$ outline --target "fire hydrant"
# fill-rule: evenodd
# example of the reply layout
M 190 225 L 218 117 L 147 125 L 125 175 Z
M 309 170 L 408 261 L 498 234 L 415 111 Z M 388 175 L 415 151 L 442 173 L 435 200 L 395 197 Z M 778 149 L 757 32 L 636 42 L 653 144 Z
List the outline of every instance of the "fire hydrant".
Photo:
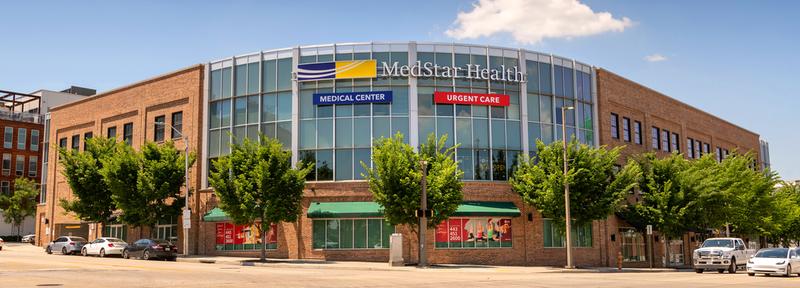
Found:
M 617 262 L 618 270 L 620 271 L 622 270 L 623 260 L 623 255 L 621 251 L 619 251 L 617 257 Z

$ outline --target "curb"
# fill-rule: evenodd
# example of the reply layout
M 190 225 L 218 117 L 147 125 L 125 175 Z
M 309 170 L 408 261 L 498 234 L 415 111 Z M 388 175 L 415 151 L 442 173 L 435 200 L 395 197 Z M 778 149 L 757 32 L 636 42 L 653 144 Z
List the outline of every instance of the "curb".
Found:
M 266 263 L 241 260 L 235 260 L 219 261 L 215 259 L 205 259 L 179 258 L 175 261 L 180 262 L 192 263 L 213 264 L 228 265 L 254 267 L 267 267 L 282 268 L 305 269 L 332 269 L 336 270 L 385 271 L 410 271 L 416 268 L 402 267 L 388 267 L 384 268 L 368 266 L 367 267 L 337 266 L 330 262 L 321 262 L 321 264 L 305 262 L 292 263 L 282 262 L 266 262 Z

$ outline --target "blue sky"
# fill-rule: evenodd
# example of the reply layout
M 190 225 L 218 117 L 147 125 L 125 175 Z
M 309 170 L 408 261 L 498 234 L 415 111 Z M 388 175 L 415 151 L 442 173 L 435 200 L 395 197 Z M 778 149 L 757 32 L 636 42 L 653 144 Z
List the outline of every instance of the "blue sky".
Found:
M 56 90 L 75 85 L 90 87 L 103 91 L 197 63 L 261 50 L 309 44 L 372 41 L 433 41 L 474 43 L 526 48 L 576 59 L 609 70 L 755 132 L 770 142 L 772 167 L 785 179 L 800 179 L 800 155 L 795 147 L 800 141 L 798 107 L 800 33 L 800 1 L 605 1 L 583 0 L 594 13 L 609 12 L 616 21 L 627 17 L 630 22 L 622 31 L 613 30 L 586 35 L 557 35 L 530 42 L 505 32 L 516 27 L 495 27 L 496 32 L 476 38 L 453 39 L 444 32 L 458 27 L 458 12 L 472 12 L 475 1 L 273 1 L 132 1 L 125 3 L 114 1 L 16 1 L 0 3 L 0 10 L 5 12 L 0 34 L 4 40 L 0 50 L 0 89 L 29 92 L 42 88 Z M 645 56 L 662 55 L 665 61 L 647 62 Z M 503 24 L 489 20 L 481 25 Z M 501 5 L 515 0 L 497 0 Z M 532 27 L 522 23 L 505 25 Z

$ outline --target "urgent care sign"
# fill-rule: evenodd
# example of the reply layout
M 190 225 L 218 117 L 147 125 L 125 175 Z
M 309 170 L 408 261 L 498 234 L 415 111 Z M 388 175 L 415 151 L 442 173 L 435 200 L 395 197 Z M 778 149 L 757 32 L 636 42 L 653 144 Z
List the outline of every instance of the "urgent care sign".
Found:
M 481 94 L 475 93 L 453 92 L 446 92 L 436 91 L 434 94 L 434 102 L 440 104 L 455 104 L 476 105 L 499 106 L 509 106 L 510 102 L 509 95 L 503 94 Z

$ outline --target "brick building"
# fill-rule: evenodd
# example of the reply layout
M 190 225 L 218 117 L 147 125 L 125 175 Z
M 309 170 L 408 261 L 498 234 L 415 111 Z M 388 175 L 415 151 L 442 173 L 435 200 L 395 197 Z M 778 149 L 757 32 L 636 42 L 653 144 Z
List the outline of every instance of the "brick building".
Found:
M 53 109 L 50 137 L 54 143 L 79 148 L 85 135 L 123 135 L 134 147 L 155 139 L 154 124 L 181 110 L 184 130 L 198 156 L 190 176 L 192 220 L 189 252 L 193 254 L 258 256 L 259 250 L 258 226 L 234 225 L 220 209 L 206 178 L 212 160 L 229 153 L 229 143 L 261 134 L 278 139 L 292 153 L 294 162 L 305 161 L 315 166 L 307 181 L 302 215 L 296 223 L 276 223 L 268 238 L 268 257 L 310 259 L 388 261 L 388 236 L 395 231 L 404 234 L 404 259 L 416 262 L 416 238 L 404 227 L 393 227 L 383 220 L 379 206 L 373 202 L 359 162 L 370 163 L 372 141 L 401 131 L 409 144 L 416 148 L 430 134 L 451 136 L 448 145 L 461 144 L 455 154 L 464 173 L 464 201 L 455 216 L 427 232 L 429 262 L 511 265 L 564 265 L 565 259 L 564 239 L 557 226 L 522 201 L 506 181 L 516 159 L 535 150 L 535 140 L 558 141 L 562 125 L 582 143 L 597 146 L 607 143 L 609 111 L 641 122 L 642 129 L 650 125 L 728 149 L 750 146 L 739 144 L 742 139 L 722 137 L 715 132 L 677 129 L 684 123 L 673 120 L 669 113 L 695 113 L 700 117 L 707 129 L 725 129 L 730 124 L 682 104 L 681 111 L 649 111 L 660 106 L 604 109 L 634 105 L 624 97 L 644 97 L 643 92 L 659 95 L 655 101 L 678 102 L 597 68 L 570 59 L 519 49 L 487 46 L 406 42 L 402 43 L 356 43 L 306 46 L 257 52 L 214 61 L 140 82 Z M 47 203 L 39 212 L 53 230 L 48 239 L 64 233 L 64 227 L 84 225 L 90 239 L 102 234 L 121 237 L 131 242 L 148 233 L 118 224 L 107 227 L 94 227 L 61 213 L 55 202 L 72 194 L 55 166 L 48 168 Z M 605 220 L 575 227 L 575 264 L 594 266 L 613 264 L 619 248 L 619 222 L 612 216 Z M 159 225 L 158 237 L 181 239 L 179 219 Z M 389 95 L 389 101 L 365 101 L 360 92 Z M 436 96 L 442 92 L 454 92 L 462 103 Z M 321 95 L 353 100 L 325 104 Z M 567 105 L 575 107 L 562 119 L 559 107 Z M 647 143 L 647 132 L 641 131 L 642 143 Z M 132 128 L 122 133 L 127 122 Z

